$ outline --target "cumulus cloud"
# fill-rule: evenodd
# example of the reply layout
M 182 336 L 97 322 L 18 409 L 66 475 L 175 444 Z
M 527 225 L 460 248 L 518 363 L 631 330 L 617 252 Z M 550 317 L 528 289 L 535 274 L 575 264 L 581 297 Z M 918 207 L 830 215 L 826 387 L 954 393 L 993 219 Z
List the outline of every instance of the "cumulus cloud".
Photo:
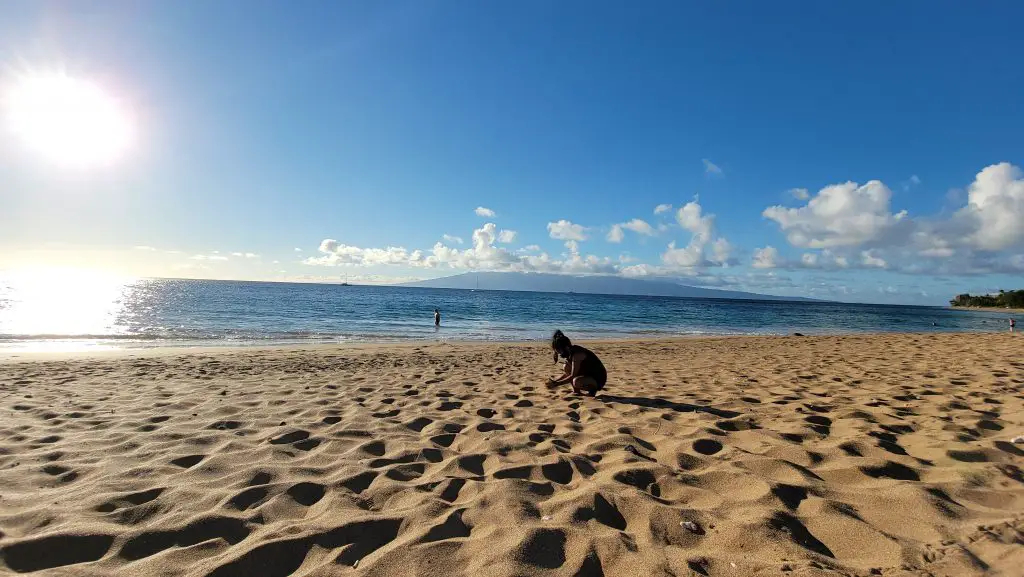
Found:
M 937 216 L 911 216 L 905 211 L 894 212 L 890 205 L 892 191 L 878 180 L 861 185 L 850 183 L 828 186 L 809 198 L 806 205 L 796 208 L 775 206 L 765 209 L 763 216 L 777 223 L 791 245 L 799 248 L 835 251 L 831 259 L 803 259 L 798 262 L 786 262 L 787 266 L 807 266 L 811 261 L 833 265 L 845 261 L 852 268 L 884 268 L 901 272 L 927 274 L 952 274 L 1015 273 L 1021 271 L 1017 264 L 1024 250 L 1024 175 L 1018 167 L 1005 162 L 983 168 L 966 189 L 966 204 Z M 960 196 L 947 196 L 947 202 L 964 202 Z
M 808 205 L 798 208 L 788 208 L 781 206 L 772 206 L 763 211 L 763 216 L 778 223 L 791 245 L 806 248 L 824 248 L 861 245 L 879 238 L 892 229 L 908 214 L 905 210 L 893 215 L 889 207 L 892 192 L 881 181 L 870 181 L 861 187 L 852 182 L 826 187 L 808 201 Z
M 299 253 L 303 252 L 303 249 L 299 248 L 294 248 L 294 252 Z
M 805 252 L 797 259 L 786 259 L 775 247 L 768 246 L 754 251 L 751 266 L 760 269 L 798 269 L 839 270 L 851 267 L 849 259 L 828 249 L 815 252 Z
M 250 259 L 259 258 L 259 254 L 251 253 L 234 252 L 230 255 L 241 258 L 246 258 Z
M 410 250 L 403 247 L 365 248 L 346 245 L 333 239 L 325 239 L 318 248 L 322 256 L 306 258 L 304 264 L 322 266 L 369 266 L 392 265 L 419 268 L 432 268 L 445 267 L 451 269 L 592 274 L 613 274 L 618 272 L 618 264 L 606 257 L 579 254 L 577 240 L 569 239 L 565 241 L 570 253 L 566 258 L 553 258 L 534 244 L 521 251 L 513 252 L 495 245 L 500 236 L 494 223 L 488 223 L 473 231 L 471 247 L 463 250 L 451 247 L 438 241 L 430 251 Z
M 703 215 L 701 205 L 695 200 L 688 203 L 679 209 L 676 214 L 676 220 L 681 227 L 689 231 L 695 235 L 706 237 L 710 236 L 713 225 L 714 219 L 713 215 Z
M 779 261 L 779 254 L 777 248 L 770 246 L 755 249 L 753 254 L 752 267 L 759 269 L 768 269 L 777 268 Z
M 557 240 L 574 241 L 580 242 L 586 240 L 586 228 L 580 225 L 571 222 L 563 219 L 556 222 L 548 222 L 547 227 L 550 237 Z
M 711 245 L 711 254 L 709 258 L 710 261 L 716 264 L 725 265 L 729 263 L 732 251 L 732 245 L 724 238 L 716 238 Z
M 698 245 L 692 242 L 685 247 L 677 248 L 675 241 L 670 242 L 666 251 L 662 255 L 662 262 L 670 267 L 689 268 L 696 267 L 702 265 L 704 261 L 703 245 Z
M 616 224 L 612 226 L 612 227 L 606 237 L 606 241 L 613 243 L 620 243 L 624 238 L 624 232 L 621 224 Z
M 652 236 L 656 234 L 654 228 L 647 222 L 641 219 L 632 219 L 630 222 L 622 223 L 622 227 L 642 235 L 648 236 Z
M 887 264 L 885 260 L 874 253 L 876 252 L 871 250 L 866 250 L 861 253 L 862 264 L 867 267 L 882 268 L 886 268 Z
M 654 208 L 654 214 L 657 215 L 669 212 L 672 210 L 673 206 L 672 204 L 660 204 Z
M 710 264 L 724 265 L 728 263 L 732 247 L 725 238 L 715 238 L 714 223 L 715 219 L 714 215 L 704 214 L 700 204 L 695 200 L 686 204 L 676 212 L 676 220 L 681 228 L 691 233 L 690 242 L 682 248 L 674 241 L 669 244 L 666 251 L 662 255 L 663 264 L 675 270 L 706 266 Z
M 481 217 L 488 218 L 493 218 L 497 215 L 493 210 L 480 206 L 478 206 L 474 211 L 476 215 Z
M 706 174 L 720 175 L 724 173 L 721 168 L 706 158 L 702 160 Z
M 458 244 L 463 244 L 463 238 L 447 234 L 444 234 L 442 237 L 444 241 L 453 243 Z
M 786 192 L 798 200 L 806 200 L 810 197 L 808 189 L 804 188 L 793 188 Z
M 502 230 L 498 235 L 498 242 L 506 244 L 514 242 L 517 236 L 517 231 L 513 230 Z
M 621 242 L 625 237 L 624 230 L 629 230 L 641 235 L 648 236 L 654 236 L 658 232 L 648 223 L 641 219 L 632 219 L 630 221 L 613 225 L 606 237 L 609 242 L 616 243 Z
M 969 245 L 977 249 L 994 251 L 1012 248 L 1024 248 L 1024 183 L 1024 176 L 1019 168 L 1005 162 L 987 167 L 977 174 L 975 180 L 967 190 L 968 204 L 957 212 L 954 218 L 971 231 L 967 238 Z

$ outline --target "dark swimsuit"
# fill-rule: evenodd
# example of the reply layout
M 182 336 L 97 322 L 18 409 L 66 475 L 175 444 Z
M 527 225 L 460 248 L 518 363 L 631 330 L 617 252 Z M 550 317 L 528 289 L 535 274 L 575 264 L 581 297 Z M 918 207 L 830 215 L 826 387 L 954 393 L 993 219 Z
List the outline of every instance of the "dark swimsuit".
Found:
M 584 353 L 586 357 L 581 361 L 578 376 L 584 376 L 593 378 L 597 384 L 597 390 L 601 390 L 605 386 L 607 379 L 607 372 L 603 364 L 597 356 L 591 351 L 581 346 L 573 345 L 572 350 L 573 356 L 578 353 Z

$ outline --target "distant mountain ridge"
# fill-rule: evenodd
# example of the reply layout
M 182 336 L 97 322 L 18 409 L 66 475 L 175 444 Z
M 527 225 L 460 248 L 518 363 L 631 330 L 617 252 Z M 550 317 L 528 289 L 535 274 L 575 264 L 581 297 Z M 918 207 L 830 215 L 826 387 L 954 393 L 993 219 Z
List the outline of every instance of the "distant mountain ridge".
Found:
M 648 296 L 786 301 L 791 302 L 821 302 L 810 298 L 767 295 L 755 293 L 694 287 L 665 280 L 636 279 L 610 276 L 577 276 L 537 273 L 493 272 L 467 273 L 435 279 L 400 284 L 399 286 L 426 288 L 501 290 L 533 292 L 570 292 L 592 294 Z

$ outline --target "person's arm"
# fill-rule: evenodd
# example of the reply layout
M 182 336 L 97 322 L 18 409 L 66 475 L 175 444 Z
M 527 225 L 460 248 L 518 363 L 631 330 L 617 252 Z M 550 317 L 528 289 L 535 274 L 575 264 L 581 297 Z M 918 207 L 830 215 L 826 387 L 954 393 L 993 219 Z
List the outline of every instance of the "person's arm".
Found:
M 561 378 L 553 381 L 554 384 L 562 384 L 570 382 L 578 375 L 581 364 L 577 357 L 582 356 L 582 353 L 578 353 L 570 357 L 565 373 Z

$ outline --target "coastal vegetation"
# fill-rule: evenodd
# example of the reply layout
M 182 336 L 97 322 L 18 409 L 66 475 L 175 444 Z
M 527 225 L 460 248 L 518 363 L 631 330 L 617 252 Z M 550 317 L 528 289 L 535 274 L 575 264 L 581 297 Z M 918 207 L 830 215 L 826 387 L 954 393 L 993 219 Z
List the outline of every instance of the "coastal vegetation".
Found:
M 1000 290 L 998 294 L 980 295 L 971 295 L 966 293 L 958 295 L 949 302 L 954 307 L 1006 308 L 1024 308 L 1024 290 L 1018 290 L 1008 291 Z

